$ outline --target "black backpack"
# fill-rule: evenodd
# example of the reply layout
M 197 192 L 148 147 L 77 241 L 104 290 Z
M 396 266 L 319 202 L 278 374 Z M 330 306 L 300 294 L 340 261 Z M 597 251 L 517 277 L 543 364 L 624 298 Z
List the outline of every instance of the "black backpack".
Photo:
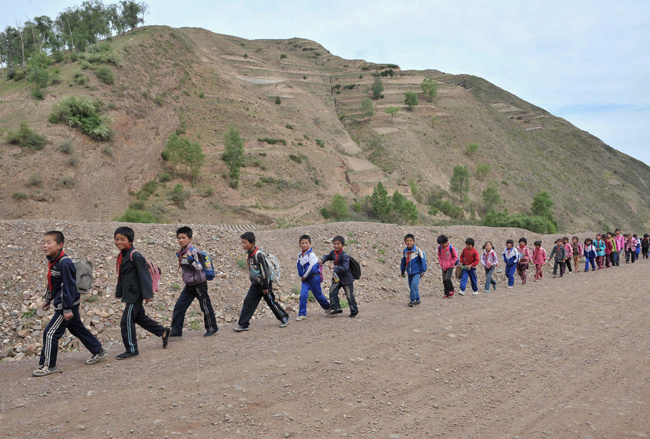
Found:
M 353 257 L 349 256 L 349 269 L 353 276 L 354 280 L 359 280 L 361 276 L 361 267 L 358 261 L 356 261 Z

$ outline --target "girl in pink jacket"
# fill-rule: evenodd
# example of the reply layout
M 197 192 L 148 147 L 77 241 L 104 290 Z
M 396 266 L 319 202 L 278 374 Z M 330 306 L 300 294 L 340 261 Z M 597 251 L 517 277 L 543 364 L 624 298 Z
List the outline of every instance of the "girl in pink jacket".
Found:
M 543 274 L 542 269 L 543 265 L 547 262 L 547 254 L 545 249 L 540 245 L 542 245 L 541 241 L 534 241 L 534 248 L 532 258 L 532 260 L 536 268 L 536 271 L 534 280 L 535 282 L 543 278 Z

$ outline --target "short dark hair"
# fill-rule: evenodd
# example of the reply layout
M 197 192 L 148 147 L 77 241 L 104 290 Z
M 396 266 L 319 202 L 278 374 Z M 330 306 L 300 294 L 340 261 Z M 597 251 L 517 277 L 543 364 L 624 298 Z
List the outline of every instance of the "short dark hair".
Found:
M 440 245 L 444 244 L 448 242 L 448 239 L 446 235 L 439 235 L 437 239 L 437 243 Z
M 134 240 L 135 233 L 133 229 L 127 226 L 121 226 L 116 229 L 114 233 L 114 239 L 117 234 L 120 234 L 126 237 L 131 244 Z
M 466 244 L 469 244 L 473 246 L 475 245 L 475 242 L 473 238 L 467 238 L 465 241 Z
M 299 239 L 299 243 L 303 241 L 304 240 L 306 240 L 311 244 L 312 241 L 310 236 L 305 234 L 303 235 L 301 235 Z
M 512 239 L 508 239 L 506 242 L 506 245 L 510 244 L 514 246 L 514 241 Z
M 593 240 L 590 238 L 586 238 L 584 242 L 587 245 L 589 245 L 589 243 L 593 243 Z
M 569 241 L 569 238 L 565 236 L 565 237 L 562 238 L 563 242 L 564 240 Z
M 620 232 L 620 230 L 621 229 L 617 228 L 616 227 L 615 232 L 618 231 Z
M 632 235 L 634 238 L 637 238 L 637 234 L 636 233 Z
M 414 242 L 415 240 L 415 238 L 413 234 L 409 233 L 410 234 L 406 234 L 404 238 L 404 241 L 406 241 L 406 239 L 410 239 L 409 238 L 413 240 Z
M 539 239 L 538 241 L 534 241 L 534 246 L 540 246 L 541 248 L 542 243 Z
M 562 238 L 558 238 L 556 241 L 556 243 L 563 243 L 563 239 Z
M 253 232 L 248 231 L 248 232 L 243 233 L 239 238 L 247 241 L 253 244 L 257 241 Z
M 345 238 L 343 236 L 337 235 L 332 240 L 332 242 L 339 242 L 343 245 L 345 245 Z
M 66 241 L 65 240 L 63 233 L 59 231 L 48 231 L 44 233 L 44 236 L 52 236 L 57 244 L 62 244 Z
M 525 237 L 521 237 L 523 238 L 520 238 L 518 242 L 520 243 L 523 242 L 527 245 L 527 239 Z
M 177 238 L 179 234 L 184 234 L 189 238 L 191 239 L 193 235 L 193 231 L 190 227 L 186 226 L 181 226 L 183 227 L 178 228 L 176 232 L 176 234 Z

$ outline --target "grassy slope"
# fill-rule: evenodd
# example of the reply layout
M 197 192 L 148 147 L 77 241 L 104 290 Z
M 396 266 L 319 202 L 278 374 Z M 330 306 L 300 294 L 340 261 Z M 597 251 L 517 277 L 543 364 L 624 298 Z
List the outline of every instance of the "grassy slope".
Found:
M 534 193 L 548 189 L 556 203 L 557 218 L 564 227 L 584 229 L 616 225 L 637 226 L 648 220 L 650 169 L 564 121 L 476 77 L 427 71 L 441 81 L 439 96 L 431 103 L 420 94 L 420 105 L 410 112 L 403 110 L 393 119 L 383 112 L 388 105 L 402 106 L 404 91 L 418 91 L 424 72 L 402 72 L 398 77 L 385 79 L 385 97 L 377 102 L 377 114 L 369 119 L 360 115 L 360 101 L 368 95 L 375 65 L 336 57 L 316 43 L 304 39 L 251 41 L 192 28 L 148 27 L 113 40 L 114 49 L 124 57 L 125 65 L 116 70 L 116 85 L 110 86 L 99 83 L 90 69 L 84 71 L 90 78 L 90 87 L 68 86 L 80 63 L 60 64 L 64 83 L 46 88 L 46 100 L 38 102 L 29 97 L 29 83 L 0 82 L 0 130 L 16 129 L 23 120 L 53 141 L 44 151 L 32 152 L 1 143 L 0 205 L 4 218 L 45 217 L 104 221 L 125 210 L 143 184 L 165 171 L 159 155 L 169 134 L 184 124 L 188 138 L 201 144 L 208 157 L 202 177 L 194 187 L 179 179 L 160 186 L 146 204 L 172 221 L 212 222 L 280 220 L 291 225 L 321 220 L 316 210 L 338 192 L 352 198 L 369 194 L 378 180 L 383 178 L 390 191 L 399 190 L 409 196 L 408 181 L 413 179 L 425 195 L 437 188 L 445 192 L 454 164 L 466 164 L 473 173 L 479 163 L 490 163 L 493 172 L 482 182 L 473 179 L 470 199 L 479 209 L 481 190 L 495 180 L 510 212 L 528 211 Z M 70 94 L 90 95 L 111 104 L 116 135 L 110 146 L 112 157 L 103 152 L 106 147 L 63 125 L 48 125 L 47 117 L 53 103 Z M 231 126 L 238 129 L 246 141 L 247 162 L 238 191 L 228 187 L 221 155 L 224 134 Z M 168 192 L 178 182 L 193 194 L 183 211 L 168 200 Z M 80 163 L 73 168 L 67 164 L 69 157 L 55 150 L 66 137 L 73 140 Z M 361 151 L 371 137 L 379 140 L 385 148 L 370 158 L 390 175 L 365 160 L 369 155 Z M 25 180 L 35 171 L 45 176 L 42 187 L 26 187 Z M 256 141 L 261 137 L 283 138 L 288 145 L 270 145 Z M 471 158 L 464 152 L 468 142 L 479 142 L 479 152 Z M 241 78 L 284 80 L 274 84 L 255 84 Z M 72 189 L 61 186 L 60 180 L 72 176 L 76 184 Z M 12 192 L 26 192 L 31 199 L 21 201 L 11 198 Z M 341 94 L 330 89 L 341 83 Z M 275 96 L 281 96 L 282 105 L 274 104 Z M 317 146 L 316 139 L 324 140 L 325 147 Z M 351 90 L 342 86 L 356 84 Z

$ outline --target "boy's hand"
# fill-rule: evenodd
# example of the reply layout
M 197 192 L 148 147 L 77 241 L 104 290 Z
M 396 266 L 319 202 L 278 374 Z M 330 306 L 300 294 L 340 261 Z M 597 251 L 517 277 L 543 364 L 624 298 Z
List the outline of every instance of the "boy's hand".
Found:
M 301 281 L 304 282 L 306 282 L 306 278 L 305 277 L 301 277 Z
M 328 267 L 331 271 L 332 270 L 334 266 L 332 265 L 334 264 L 329 264 Z
M 192 255 L 188 254 L 187 256 L 187 260 L 191 265 L 195 260 Z
M 50 308 L 50 302 L 45 302 L 42 307 L 43 310 L 46 311 Z
M 145 303 L 148 304 L 152 302 L 153 302 L 154 298 L 147 298 L 149 299 L 145 299 Z
M 64 319 L 67 321 L 71 319 L 72 319 L 73 315 L 74 314 L 70 311 L 66 312 L 64 312 L 63 315 Z
M 264 295 L 267 295 L 269 291 L 268 289 L 264 289 L 263 292 Z

